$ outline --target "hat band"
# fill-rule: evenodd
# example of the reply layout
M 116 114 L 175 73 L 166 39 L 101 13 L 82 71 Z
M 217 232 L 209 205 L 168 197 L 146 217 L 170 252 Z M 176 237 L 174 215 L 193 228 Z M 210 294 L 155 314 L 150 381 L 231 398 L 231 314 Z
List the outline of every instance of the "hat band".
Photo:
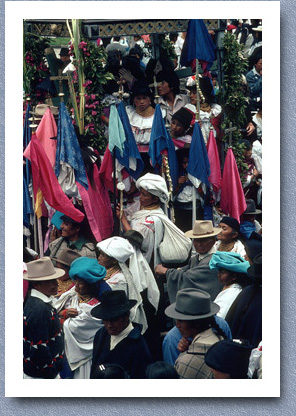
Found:
M 206 312 L 204 311 L 192 313 L 192 310 L 191 313 L 187 312 L 186 310 L 182 310 L 182 311 L 178 309 L 176 308 L 178 307 L 175 307 L 175 311 L 182 314 L 189 316 L 198 316 L 207 314 L 211 311 L 209 310 Z
M 201 236 L 211 234 L 215 231 L 213 230 L 208 232 L 196 234 L 193 233 L 194 236 Z

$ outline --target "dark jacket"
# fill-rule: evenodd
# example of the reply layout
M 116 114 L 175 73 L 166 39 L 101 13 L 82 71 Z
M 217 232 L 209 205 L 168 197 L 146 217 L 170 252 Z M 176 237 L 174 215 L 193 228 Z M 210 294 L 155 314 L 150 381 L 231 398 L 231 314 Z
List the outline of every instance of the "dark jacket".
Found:
M 93 378 L 94 368 L 101 364 L 118 364 L 126 369 L 132 379 L 136 379 L 145 378 L 145 372 L 146 368 L 152 361 L 146 342 L 141 334 L 141 325 L 133 323 L 134 329 L 129 333 L 127 337 L 117 344 L 114 349 L 110 352 L 110 336 L 104 327 L 99 329 L 96 334 L 94 340 L 92 365 L 90 378 Z
M 23 330 L 23 372 L 30 377 L 50 379 L 55 378 L 62 369 L 64 362 L 63 353 L 64 355 L 64 339 L 57 311 L 49 304 L 36 297 L 29 296 L 24 305 Z
M 193 288 L 203 290 L 209 293 L 213 301 L 222 289 L 221 283 L 219 282 L 217 270 L 209 268 L 209 262 L 213 254 L 209 254 L 200 261 L 198 261 L 198 255 L 191 258 L 188 265 L 184 267 L 176 269 L 170 269 L 166 272 L 167 286 L 170 303 L 175 302 L 176 294 L 180 289 L 189 288 Z
M 253 348 L 257 348 L 258 344 L 262 339 L 262 287 L 258 284 L 253 284 L 253 285 L 245 287 L 238 296 L 233 303 L 225 318 L 229 325 L 232 333 L 233 339 L 241 339 L 248 340 Z

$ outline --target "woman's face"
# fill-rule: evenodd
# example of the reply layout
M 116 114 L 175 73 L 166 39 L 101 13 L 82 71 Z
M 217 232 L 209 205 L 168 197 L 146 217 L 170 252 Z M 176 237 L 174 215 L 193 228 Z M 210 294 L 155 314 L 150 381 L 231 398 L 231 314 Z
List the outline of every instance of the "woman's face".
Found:
M 218 272 L 218 278 L 221 283 L 223 286 L 227 286 L 233 283 L 235 279 L 233 277 L 230 271 L 229 271 L 225 269 L 219 269 Z
M 103 252 L 101 251 L 98 257 L 98 260 L 99 264 L 107 269 L 108 269 L 114 266 L 117 262 L 115 259 L 109 256 Z
M 144 189 L 142 188 L 140 188 L 140 203 L 141 207 L 146 207 L 150 206 L 154 204 L 158 201 L 157 197 L 156 197 Z
M 169 86 L 169 85 L 166 81 L 162 81 L 162 82 L 157 88 L 159 96 L 165 96 L 169 94 L 172 90 Z
M 230 226 L 224 223 L 220 223 L 219 227 L 221 228 L 221 232 L 222 233 L 218 234 L 217 239 L 222 241 L 226 243 L 232 241 L 237 237 L 238 233 L 233 230 Z
M 151 100 L 149 96 L 143 95 L 137 95 L 134 99 L 134 105 L 136 109 L 142 112 L 146 110 L 150 105 L 151 104 Z
M 173 138 L 177 138 L 183 136 L 184 132 L 185 134 L 185 129 L 182 123 L 179 121 L 175 119 L 172 119 L 171 124 L 171 135 Z
M 78 294 L 82 295 L 86 295 L 90 294 L 90 287 L 88 283 L 85 280 L 81 279 L 78 278 L 75 283 L 75 290 Z
M 193 326 L 191 321 L 183 320 L 176 320 L 176 326 L 179 330 L 182 336 L 183 337 L 187 339 L 188 338 L 194 338 L 197 332 L 196 328 Z

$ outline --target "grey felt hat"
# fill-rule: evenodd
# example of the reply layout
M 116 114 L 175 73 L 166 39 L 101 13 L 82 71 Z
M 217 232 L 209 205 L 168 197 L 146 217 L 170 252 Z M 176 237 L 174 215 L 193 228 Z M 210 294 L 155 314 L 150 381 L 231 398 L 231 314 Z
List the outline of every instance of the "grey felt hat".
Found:
M 198 289 L 186 288 L 178 291 L 176 297 L 176 301 L 165 309 L 165 314 L 170 317 L 175 319 L 182 320 L 191 320 L 204 319 L 210 317 L 214 315 L 219 311 L 220 307 L 212 301 L 210 295 L 206 292 Z

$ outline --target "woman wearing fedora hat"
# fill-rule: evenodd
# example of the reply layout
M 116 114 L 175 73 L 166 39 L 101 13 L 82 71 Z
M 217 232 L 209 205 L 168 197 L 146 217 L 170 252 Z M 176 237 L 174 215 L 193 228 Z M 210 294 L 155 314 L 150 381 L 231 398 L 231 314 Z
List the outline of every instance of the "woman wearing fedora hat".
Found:
M 75 284 L 69 275 L 69 272 L 71 264 L 76 258 L 81 257 L 79 253 L 78 253 L 73 250 L 67 248 L 60 251 L 58 256 L 55 260 L 56 260 L 56 267 L 60 269 L 64 270 L 65 274 L 61 277 L 58 280 L 58 286 L 57 297 L 59 297 L 65 292 L 66 292 L 72 288 Z
M 124 291 L 119 290 L 115 291 L 102 293 L 101 303 L 92 309 L 91 313 L 93 317 L 103 321 L 104 327 L 98 330 L 94 338 L 92 364 L 90 378 L 95 378 L 96 370 L 98 366 L 108 364 L 117 364 L 122 366 L 128 373 L 131 378 L 145 378 L 145 372 L 146 368 L 152 361 L 147 345 L 141 333 L 141 325 L 130 322 L 130 310 L 136 305 L 137 301 L 133 299 L 128 299 Z
M 75 282 L 75 286 L 66 292 L 62 294 L 60 298 L 55 301 L 55 306 L 63 323 L 65 338 L 65 353 L 70 369 L 64 371 L 61 378 L 72 378 L 85 379 L 89 378 L 90 372 L 92 352 L 92 344 L 96 332 L 102 325 L 101 321 L 93 318 L 91 311 L 100 301 L 102 292 L 111 290 L 103 279 L 106 275 L 106 269 L 102 266 L 98 264 L 97 260 L 85 257 L 77 257 L 71 264 L 69 272 L 70 278 Z
M 184 352 L 180 354 L 175 363 L 175 367 L 178 373 L 180 378 L 191 379 L 204 379 L 211 378 L 211 373 L 210 369 L 205 363 L 204 357 L 206 353 L 212 345 L 225 338 L 212 330 L 212 325 L 216 326 L 213 319 L 214 315 L 219 311 L 219 306 L 212 302 L 210 296 L 207 292 L 197 289 L 192 289 L 189 288 L 178 291 L 175 302 L 165 309 L 166 315 L 176 320 L 176 325 L 183 337 L 180 342 L 180 347 Z M 187 345 L 188 348 L 184 351 L 184 345 Z M 188 340 L 188 337 L 192 339 L 191 344 Z
M 48 379 L 57 378 L 64 365 L 64 338 L 60 323 L 59 317 L 55 308 L 53 307 L 54 295 L 56 295 L 58 286 L 57 279 L 64 275 L 64 271 L 54 267 L 49 257 L 45 257 L 27 263 L 27 272 L 23 273 L 23 278 L 29 282 L 29 288 L 25 299 L 23 308 L 24 318 L 23 336 L 24 340 L 23 349 L 23 364 L 24 378 L 37 378 Z

